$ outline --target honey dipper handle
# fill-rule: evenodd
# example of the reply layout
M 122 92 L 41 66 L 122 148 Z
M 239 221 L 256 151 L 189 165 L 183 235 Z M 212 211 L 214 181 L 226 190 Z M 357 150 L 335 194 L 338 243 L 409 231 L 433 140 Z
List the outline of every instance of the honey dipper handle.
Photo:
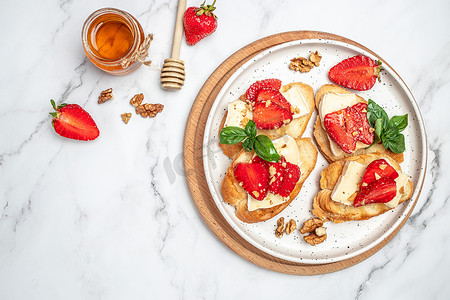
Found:
M 186 9 L 186 0 L 179 0 L 178 5 L 176 20 L 175 28 L 174 32 L 172 48 L 171 58 L 175 59 L 179 59 L 181 42 L 183 30 L 183 19 L 184 13 Z

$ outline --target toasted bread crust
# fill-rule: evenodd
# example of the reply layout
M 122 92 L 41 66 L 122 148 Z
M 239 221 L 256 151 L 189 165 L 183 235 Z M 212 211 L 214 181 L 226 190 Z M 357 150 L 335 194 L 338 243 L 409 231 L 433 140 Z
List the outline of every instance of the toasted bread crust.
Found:
M 318 145 L 319 149 L 326 159 L 330 162 L 335 162 L 335 161 L 359 155 L 372 153 L 376 152 L 385 154 L 393 158 L 396 162 L 400 163 L 403 162 L 404 158 L 402 153 L 398 154 L 384 148 L 383 144 L 373 144 L 370 148 L 364 149 L 359 149 L 354 152 L 350 154 L 344 153 L 338 156 L 334 155 L 330 148 L 329 138 L 327 133 L 322 127 L 320 118 L 321 117 L 317 116 L 314 126 L 313 134 Z M 325 94 L 329 92 L 333 92 L 343 94 L 352 94 L 352 93 L 343 88 L 336 85 L 331 84 L 327 84 L 322 86 L 316 94 L 315 99 L 315 104 L 318 112 L 319 110 L 319 106 Z M 360 96 L 356 95 L 359 102 L 367 103 L 367 101 Z
M 246 152 L 242 150 L 237 157 L 233 160 L 228 169 L 225 177 L 222 183 L 222 194 L 226 202 L 236 207 L 236 216 L 245 223 L 254 223 L 267 220 L 275 216 L 287 207 L 299 193 L 304 182 L 314 168 L 317 160 L 318 151 L 312 142 L 310 138 L 296 138 L 296 142 L 299 149 L 301 163 L 300 168 L 301 173 L 300 178 L 290 195 L 289 200 L 279 205 L 270 208 L 260 209 L 249 211 L 247 205 L 248 194 L 239 184 L 234 175 L 235 166 L 240 162 L 248 162 L 253 155 L 253 152 Z
M 308 123 L 314 110 L 314 93 L 312 87 L 306 84 L 300 82 L 296 82 L 285 85 L 280 88 L 280 92 L 285 92 L 295 85 L 299 86 L 305 99 L 309 109 L 309 113 L 306 115 L 296 119 L 293 119 L 289 124 L 285 125 L 278 129 L 274 130 L 258 130 L 258 134 L 268 135 L 267 136 L 272 139 L 276 139 L 285 135 L 288 135 L 294 138 L 300 138 L 303 134 L 306 129 Z M 219 147 L 223 150 L 224 154 L 231 158 L 235 158 L 239 153 L 242 148 L 242 143 L 232 145 L 222 144 L 219 141 Z M 228 112 L 226 112 L 222 120 L 221 124 L 219 128 L 219 133 L 224 126 Z M 243 94 L 239 99 L 245 100 L 245 96 Z
M 392 209 L 388 205 L 381 203 L 375 203 L 357 207 L 342 204 L 331 199 L 331 194 L 341 174 L 346 161 L 348 160 L 357 162 L 367 166 L 373 161 L 383 158 L 387 160 L 396 170 L 401 171 L 400 165 L 388 155 L 379 153 L 371 153 L 347 158 L 343 160 L 337 161 L 331 164 L 321 172 L 320 186 L 321 190 L 314 198 L 313 207 L 313 214 L 324 221 L 331 221 L 335 223 L 339 223 L 352 220 L 366 220 Z M 408 180 L 401 197 L 399 204 L 411 198 L 413 193 L 413 183 Z

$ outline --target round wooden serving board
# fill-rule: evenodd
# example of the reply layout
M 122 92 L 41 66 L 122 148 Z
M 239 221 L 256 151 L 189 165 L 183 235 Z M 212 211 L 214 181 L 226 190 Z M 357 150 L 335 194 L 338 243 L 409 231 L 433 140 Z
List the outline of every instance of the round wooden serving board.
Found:
M 243 238 L 232 228 L 219 211 L 211 195 L 206 181 L 203 162 L 203 140 L 205 127 L 211 107 L 224 84 L 237 69 L 254 56 L 267 49 L 280 44 L 292 41 L 306 39 L 324 39 L 340 41 L 359 47 L 379 58 L 375 53 L 363 46 L 349 39 L 332 34 L 313 31 L 295 31 L 277 34 L 260 39 L 244 47 L 229 57 L 212 73 L 199 92 L 191 109 L 186 127 L 184 141 L 184 166 L 187 180 L 193 200 L 204 221 L 217 237 L 234 252 L 243 258 L 257 265 L 267 269 L 288 274 L 305 275 L 314 275 L 335 272 L 352 266 L 364 260 L 374 254 L 389 242 L 406 222 L 413 209 L 409 211 L 408 215 L 392 234 L 374 247 L 359 255 L 345 260 L 324 264 L 304 264 L 287 261 L 270 255 L 253 246 Z M 388 64 L 380 58 L 384 65 Z M 417 197 L 411 201 L 417 201 Z

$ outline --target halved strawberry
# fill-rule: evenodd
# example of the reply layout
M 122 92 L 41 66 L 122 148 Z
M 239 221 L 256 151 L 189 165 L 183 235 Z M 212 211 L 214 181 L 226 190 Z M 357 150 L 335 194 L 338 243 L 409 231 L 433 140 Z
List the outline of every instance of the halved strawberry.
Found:
M 395 180 L 390 177 L 383 177 L 378 180 L 373 181 L 365 187 L 363 187 L 356 197 L 353 204 L 356 207 L 373 203 L 385 203 L 391 201 L 395 197 L 397 192 Z
M 362 91 L 371 89 L 374 85 L 379 76 L 381 62 L 377 61 L 377 62 L 366 56 L 358 55 L 342 61 L 330 69 L 329 74 L 330 80 L 340 85 L 348 88 Z
M 259 90 L 259 91 L 256 98 L 256 102 L 274 103 L 277 104 L 290 112 L 291 110 L 291 105 L 281 93 L 277 90 L 270 88 L 263 88 Z
M 274 89 L 278 91 L 281 87 L 281 80 L 277 79 L 263 79 L 265 80 L 257 81 L 254 83 L 247 89 L 246 94 L 246 98 L 250 101 L 255 101 L 257 95 L 260 89 L 265 88 L 270 88 Z
M 96 139 L 99 135 L 99 130 L 91 116 L 80 106 L 76 104 L 66 104 L 64 103 L 56 107 L 55 102 L 51 99 L 51 103 L 56 112 L 49 113 L 53 116 L 52 124 L 56 132 L 60 135 L 67 138 L 87 141 Z
M 269 192 L 273 194 L 278 194 L 282 185 L 284 170 L 285 172 L 283 165 L 287 164 L 286 163 L 284 156 L 281 156 L 279 162 L 275 163 L 269 163 Z
M 361 188 L 363 188 L 367 186 L 374 181 L 378 180 L 385 177 L 390 177 L 391 179 L 395 179 L 399 176 L 397 171 L 384 159 L 379 159 L 370 163 L 367 167 L 364 174 L 362 179 Z
M 374 134 L 375 133 L 371 132 L 371 127 L 368 121 L 367 116 L 367 105 L 368 104 L 361 102 L 354 105 L 353 104 L 353 108 L 357 110 L 362 120 L 362 125 L 359 129 L 360 134 L 359 135 L 356 141 L 360 141 L 365 144 L 369 145 L 373 143 L 374 139 Z
M 351 107 L 346 108 L 332 113 L 327 114 L 324 118 L 324 125 L 327 132 L 332 140 L 338 144 L 343 151 L 347 153 L 351 153 L 355 150 L 357 138 L 359 137 L 359 129 L 362 125 L 362 121 L 360 116 L 357 110 Z
M 282 177 L 282 182 L 278 194 L 282 196 L 282 197 L 286 197 L 290 196 L 290 195 L 297 183 L 300 177 L 300 169 L 297 165 L 287 162 L 286 163 Z
M 234 173 L 235 176 L 240 185 L 254 198 L 258 200 L 263 200 L 266 196 L 268 192 L 269 182 L 269 172 L 266 166 L 262 163 L 238 163 L 235 168 Z
M 255 122 L 258 129 L 276 129 L 280 128 L 284 124 L 289 124 L 292 120 L 292 113 L 288 110 L 282 107 L 275 103 L 271 102 L 261 101 L 257 101 L 254 106 L 253 117 L 253 121 Z

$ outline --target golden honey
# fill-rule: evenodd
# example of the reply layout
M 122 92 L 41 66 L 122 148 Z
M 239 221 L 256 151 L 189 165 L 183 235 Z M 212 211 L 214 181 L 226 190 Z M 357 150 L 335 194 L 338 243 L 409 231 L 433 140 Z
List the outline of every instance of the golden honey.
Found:
M 90 15 L 83 26 L 82 36 L 83 46 L 86 54 L 92 63 L 102 70 L 115 75 L 121 75 L 126 74 L 138 68 L 143 62 L 134 59 L 133 61 L 132 56 L 144 42 L 145 36 L 141 26 L 135 18 L 126 12 L 112 8 L 103 8 Z

